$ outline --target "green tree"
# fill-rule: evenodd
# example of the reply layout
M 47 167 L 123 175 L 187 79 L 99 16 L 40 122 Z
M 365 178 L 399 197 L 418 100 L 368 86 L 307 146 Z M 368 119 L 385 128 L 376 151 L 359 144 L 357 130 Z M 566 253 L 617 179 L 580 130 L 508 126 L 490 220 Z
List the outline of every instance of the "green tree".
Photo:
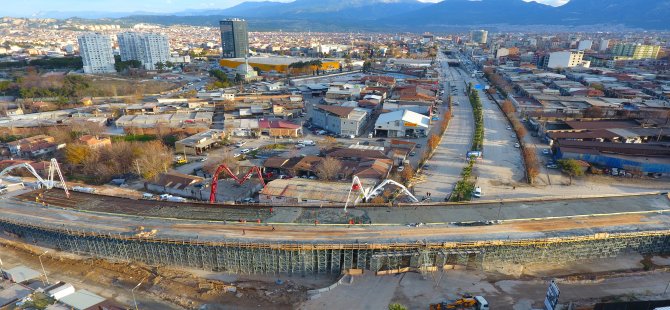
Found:
M 155 65 L 156 69 L 160 72 L 164 71 L 165 67 L 166 67 L 164 63 L 162 62 L 157 62 Z
M 389 304 L 388 309 L 389 310 L 407 310 L 407 306 L 406 308 L 404 305 L 397 303 L 392 303 L 394 304 Z
M 558 161 L 560 167 L 561 167 L 562 171 L 569 175 L 570 178 L 569 185 L 572 185 L 572 181 L 574 177 L 582 176 L 584 175 L 584 171 L 578 161 L 573 159 L 563 159 Z

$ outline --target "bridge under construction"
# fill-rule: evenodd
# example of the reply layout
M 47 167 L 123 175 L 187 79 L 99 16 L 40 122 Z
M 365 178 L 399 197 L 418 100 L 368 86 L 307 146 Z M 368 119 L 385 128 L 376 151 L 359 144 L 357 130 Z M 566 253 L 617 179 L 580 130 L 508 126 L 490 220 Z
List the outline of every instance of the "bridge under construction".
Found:
M 145 215 L 125 215 L 59 207 L 48 207 L 16 198 L 0 201 L 0 230 L 27 243 L 34 243 L 67 252 L 113 260 L 245 274 L 339 274 L 351 269 L 363 269 L 384 273 L 412 270 L 431 272 L 452 268 L 493 269 L 497 266 L 538 262 L 557 263 L 588 259 L 614 257 L 628 253 L 651 254 L 670 254 L 670 218 L 666 213 L 670 208 L 670 202 L 665 194 L 622 198 L 631 209 L 622 213 L 611 200 L 589 200 L 588 205 L 606 203 L 615 212 L 589 215 L 580 214 L 527 219 L 506 217 L 491 224 L 491 218 L 483 218 L 479 221 L 420 225 L 312 225 L 301 223 L 250 223 L 150 217 Z M 155 229 L 157 233 L 151 236 L 139 236 L 133 232 L 137 225 Z M 509 204 L 505 207 L 528 209 L 523 203 Z M 458 217 L 458 209 L 448 210 Z M 557 214 L 557 210 L 546 210 L 550 214 Z

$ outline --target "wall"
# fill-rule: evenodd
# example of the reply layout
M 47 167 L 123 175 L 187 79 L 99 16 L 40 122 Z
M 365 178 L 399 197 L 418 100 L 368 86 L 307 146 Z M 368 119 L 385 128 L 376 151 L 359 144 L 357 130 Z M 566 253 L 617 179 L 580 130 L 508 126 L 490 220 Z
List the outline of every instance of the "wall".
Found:
M 495 270 L 497 266 L 508 264 L 545 263 L 567 262 L 588 259 L 613 257 L 629 253 L 650 254 L 670 254 L 670 230 L 654 232 L 643 232 L 616 234 L 601 234 L 572 237 L 522 240 L 500 240 L 456 243 L 438 242 L 425 245 L 421 243 L 395 244 L 385 243 L 363 244 L 304 244 L 287 241 L 251 243 L 239 240 L 226 240 L 227 242 L 209 242 L 128 237 L 119 235 L 99 234 L 66 230 L 59 227 L 37 226 L 0 219 L 0 229 L 31 243 L 40 241 L 62 251 L 102 258 L 133 262 L 137 261 L 152 265 L 157 265 L 196 268 L 210 271 L 253 274 L 287 273 L 292 274 L 341 274 L 343 270 L 354 268 L 376 271 L 423 266 L 463 265 L 470 269 Z

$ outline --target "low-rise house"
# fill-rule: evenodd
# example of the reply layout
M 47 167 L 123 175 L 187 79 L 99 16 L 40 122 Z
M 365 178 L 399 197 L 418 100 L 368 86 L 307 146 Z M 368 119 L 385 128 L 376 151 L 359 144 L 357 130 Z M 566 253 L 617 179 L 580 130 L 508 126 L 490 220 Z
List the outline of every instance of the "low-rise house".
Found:
M 339 135 L 350 136 L 358 136 L 362 134 L 368 118 L 368 112 L 363 109 L 352 107 L 335 106 L 325 105 L 316 105 L 311 109 L 310 114 L 312 124 L 323 129 Z
M 78 141 L 92 149 L 97 149 L 112 145 L 111 144 L 111 139 L 108 137 L 101 137 L 90 135 L 84 135 L 79 138 Z
M 285 120 L 275 119 L 274 120 L 268 119 L 260 119 L 258 123 L 261 134 L 270 136 L 271 137 L 294 137 L 296 138 L 302 136 L 302 126 Z
M 181 140 L 177 141 L 175 144 L 175 152 L 179 154 L 199 155 L 203 152 L 211 148 L 217 144 L 222 142 L 225 137 L 225 130 L 211 129 L 204 132 L 198 133 Z
M 57 150 L 65 147 L 65 144 L 59 144 L 55 143 L 55 139 L 53 137 L 44 135 L 38 135 L 36 136 L 30 137 L 7 143 L 7 147 L 12 155 L 27 158 L 34 158 L 43 157 L 52 154 Z
M 168 172 L 160 174 L 158 180 L 155 182 L 151 182 L 145 183 L 146 189 L 150 191 L 175 195 L 183 197 L 191 197 L 198 198 L 201 184 L 204 180 L 203 178 L 176 172 Z

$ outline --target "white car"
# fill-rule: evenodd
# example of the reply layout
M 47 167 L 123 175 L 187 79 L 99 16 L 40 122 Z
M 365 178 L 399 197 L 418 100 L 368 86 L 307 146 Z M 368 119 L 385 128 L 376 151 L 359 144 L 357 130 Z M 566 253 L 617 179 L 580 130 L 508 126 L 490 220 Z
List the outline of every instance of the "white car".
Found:
M 238 153 L 235 153 L 234 152 L 233 157 L 237 158 L 238 157 L 242 155 Z
M 297 144 L 303 144 L 303 146 L 305 141 L 303 140 L 299 140 L 298 139 Z
M 520 148 L 520 144 L 519 143 L 515 143 L 514 147 L 516 148 Z
M 511 126 L 507 126 L 506 128 L 507 130 L 511 130 L 513 128 Z
M 297 144 L 296 143 L 296 148 L 300 149 L 304 147 L 305 147 L 305 145 L 301 143 Z
M 482 192 L 481 187 L 477 186 L 474 190 L 472 196 L 476 198 L 481 198 L 482 196 Z
M 398 172 L 402 172 L 404 170 L 404 166 L 399 166 L 397 169 Z
M 248 142 L 244 141 L 239 141 L 241 142 L 237 142 L 235 145 L 238 147 L 240 147 L 246 144 Z
M 244 149 L 239 152 L 242 154 L 246 154 L 250 152 L 252 150 L 248 149 Z

